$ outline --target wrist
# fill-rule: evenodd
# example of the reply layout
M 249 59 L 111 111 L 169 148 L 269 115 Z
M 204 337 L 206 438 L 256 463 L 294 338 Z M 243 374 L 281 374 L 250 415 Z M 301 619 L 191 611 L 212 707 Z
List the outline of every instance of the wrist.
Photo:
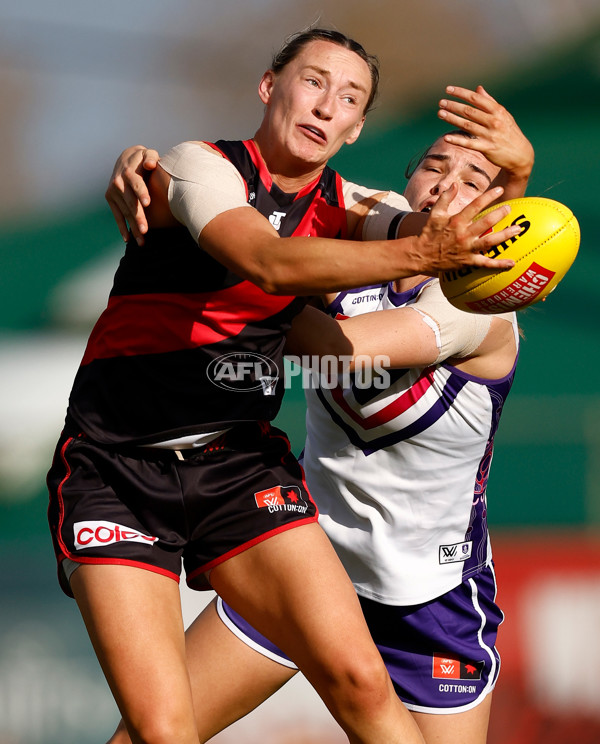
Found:
M 396 278 L 403 278 L 429 272 L 430 267 L 425 260 L 424 253 L 421 243 L 421 239 L 420 235 L 410 235 L 393 240 L 393 243 L 395 252 Z

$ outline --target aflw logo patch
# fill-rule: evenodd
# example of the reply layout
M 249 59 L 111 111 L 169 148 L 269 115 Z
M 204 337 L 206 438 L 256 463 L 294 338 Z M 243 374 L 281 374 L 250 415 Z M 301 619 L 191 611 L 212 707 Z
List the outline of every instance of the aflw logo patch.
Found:
M 439 563 L 444 564 L 464 561 L 471 557 L 472 551 L 472 541 L 467 541 L 450 545 L 441 545 L 439 548 Z
M 152 544 L 158 541 L 157 537 L 147 535 L 123 525 L 102 520 L 91 520 L 89 521 L 78 522 L 74 524 L 74 531 L 75 549 L 80 550 L 86 548 L 103 546 L 120 542 L 135 542 L 148 544 Z
M 284 511 L 293 511 L 303 513 L 307 511 L 308 505 L 302 495 L 300 488 L 294 485 L 290 486 L 277 485 L 254 494 L 257 507 L 262 508 L 267 508 L 269 512 Z
M 433 661 L 432 678 L 442 679 L 480 680 L 482 671 L 484 667 L 484 661 L 472 662 L 465 661 L 440 655 L 433 655 Z

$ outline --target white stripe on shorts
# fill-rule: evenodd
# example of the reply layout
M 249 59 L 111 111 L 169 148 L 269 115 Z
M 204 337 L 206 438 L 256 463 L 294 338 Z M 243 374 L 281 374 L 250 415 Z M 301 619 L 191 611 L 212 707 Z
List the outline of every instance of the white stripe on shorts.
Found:
M 238 638 L 244 643 L 262 655 L 284 666 L 297 671 L 298 669 L 294 662 L 271 651 L 258 644 L 241 630 L 228 616 L 223 607 L 223 602 L 221 598 L 217 596 L 217 611 L 222 621 L 231 631 Z

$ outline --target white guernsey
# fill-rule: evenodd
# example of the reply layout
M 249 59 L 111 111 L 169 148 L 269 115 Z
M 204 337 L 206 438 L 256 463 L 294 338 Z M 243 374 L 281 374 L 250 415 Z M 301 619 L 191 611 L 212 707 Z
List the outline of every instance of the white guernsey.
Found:
M 455 310 L 442 295 L 438 280 L 431 279 L 406 292 L 396 293 L 390 284 L 341 292 L 328 309 L 337 318 L 404 306 L 413 307 L 435 331 L 440 353 L 437 362 L 427 367 L 390 371 L 391 383 L 386 389 L 350 387 L 307 391 L 307 437 L 303 461 L 310 490 L 320 509 L 320 520 L 360 595 L 389 605 L 414 605 L 437 597 L 452 589 L 492 561 L 487 532 L 485 492 L 494 434 L 512 375 L 496 380 L 479 379 L 449 364 L 447 360 L 468 357 L 486 336 L 491 318 Z M 513 325 L 517 345 L 518 332 L 515 314 L 499 316 Z

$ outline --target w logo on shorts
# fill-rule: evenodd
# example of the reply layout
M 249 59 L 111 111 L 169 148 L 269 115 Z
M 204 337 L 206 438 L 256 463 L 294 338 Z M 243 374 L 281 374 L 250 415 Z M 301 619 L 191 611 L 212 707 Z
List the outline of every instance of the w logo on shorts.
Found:
M 267 507 L 272 511 L 276 510 L 299 511 L 306 511 L 307 504 L 302 495 L 300 488 L 294 485 L 288 486 L 277 485 L 254 494 L 257 507 Z
M 440 679 L 448 679 L 477 680 L 481 679 L 481 675 L 484 665 L 484 661 L 476 662 L 465 662 L 465 661 L 440 655 L 434 655 L 432 677 Z

